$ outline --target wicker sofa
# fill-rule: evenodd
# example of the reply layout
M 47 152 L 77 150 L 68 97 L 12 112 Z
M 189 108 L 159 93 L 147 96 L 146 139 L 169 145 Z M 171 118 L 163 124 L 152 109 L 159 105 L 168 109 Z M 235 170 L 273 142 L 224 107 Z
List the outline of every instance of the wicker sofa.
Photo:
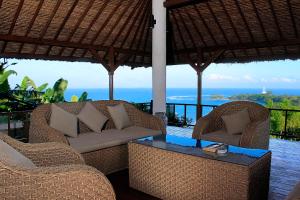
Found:
M 233 145 L 251 148 L 255 148 L 268 149 L 269 145 L 269 135 L 270 123 L 269 110 L 266 108 L 256 103 L 248 101 L 233 101 L 235 102 L 226 103 L 216 108 L 211 112 L 207 115 L 203 117 L 198 119 L 194 128 L 192 136 L 194 138 L 214 141 L 221 142 Z M 236 135 L 227 134 L 225 125 L 221 117 L 225 115 L 229 115 L 245 109 L 247 109 L 249 114 L 250 122 L 241 134 L 234 134 Z
M 9 137 L 7 135 L 0 133 L 0 139 L 20 153 L 30 159 L 36 167 L 32 169 L 24 168 L 19 165 L 11 165 L 11 163 L 7 157 L 1 157 L 0 162 L 0 195 L 1 199 L 102 199 L 111 200 L 116 199 L 114 191 L 111 184 L 103 174 L 94 168 L 86 165 L 81 155 L 68 146 L 63 144 L 57 143 L 29 144 L 22 143 Z
M 97 134 L 93 133 L 85 124 L 79 122 L 79 134 L 78 138 L 68 138 L 62 133 L 50 127 L 48 123 L 51 115 L 51 104 L 42 105 L 36 108 L 32 113 L 29 137 L 29 143 L 54 142 L 58 142 L 68 144 L 81 153 L 87 164 L 96 168 L 105 174 L 107 174 L 121 170 L 128 167 L 127 143 L 131 140 L 142 137 L 160 134 L 165 134 L 166 130 L 163 121 L 149 114 L 143 112 L 137 109 L 132 105 L 124 101 L 96 101 L 90 102 L 109 119 L 105 126 L 103 133 Z M 107 109 L 107 105 L 115 105 L 123 103 L 130 120 L 133 124 L 133 128 L 130 127 L 122 132 L 117 131 Z M 84 101 L 77 103 L 62 103 L 56 105 L 71 113 L 78 114 L 84 105 Z M 76 145 L 80 139 L 86 141 L 85 145 Z

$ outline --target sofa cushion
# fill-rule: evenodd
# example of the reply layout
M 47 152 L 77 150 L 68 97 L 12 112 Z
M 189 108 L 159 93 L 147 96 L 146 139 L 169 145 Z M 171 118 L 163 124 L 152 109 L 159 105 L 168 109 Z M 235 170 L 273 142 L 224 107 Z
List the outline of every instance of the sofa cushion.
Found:
M 241 134 L 237 135 L 233 135 L 229 134 L 224 130 L 219 130 L 214 132 L 208 133 L 201 135 L 201 139 L 205 140 L 218 142 L 227 144 L 232 145 L 238 146 L 239 145 L 240 137 L 241 139 Z
M 22 154 L 6 143 L 4 141 L 0 140 L 0 161 L 12 167 L 18 167 L 24 169 L 32 169 L 37 168 L 35 164 L 29 159 Z
M 76 116 L 66 111 L 54 104 L 52 104 L 51 107 L 50 128 L 51 127 L 63 133 L 68 136 L 73 137 L 77 137 L 78 131 L 78 120 Z
M 120 104 L 112 106 L 107 106 L 108 110 L 113 121 L 117 129 L 122 130 L 124 128 L 131 126 L 132 124 L 127 113 L 123 104 Z
M 85 124 L 93 131 L 99 133 L 101 132 L 104 126 L 108 119 L 102 112 L 98 110 L 89 102 L 88 101 L 77 116 L 81 122 L 82 121 Z
M 101 134 L 98 134 L 94 132 L 86 133 L 79 134 L 77 138 L 68 137 L 68 141 L 69 141 L 71 147 L 72 147 L 81 153 L 84 153 L 114 146 L 125 144 L 132 140 L 148 136 L 151 136 L 161 134 L 161 131 L 159 131 L 148 129 L 141 127 L 129 127 L 125 130 L 124 128 L 123 130 L 113 129 L 103 130 Z
M 250 120 L 249 114 L 247 109 L 243 109 L 243 110 L 237 112 L 233 114 L 227 115 L 225 115 L 221 117 L 225 124 L 226 129 L 228 134 L 239 134 L 243 132 L 243 131 L 246 127 L 251 121 Z

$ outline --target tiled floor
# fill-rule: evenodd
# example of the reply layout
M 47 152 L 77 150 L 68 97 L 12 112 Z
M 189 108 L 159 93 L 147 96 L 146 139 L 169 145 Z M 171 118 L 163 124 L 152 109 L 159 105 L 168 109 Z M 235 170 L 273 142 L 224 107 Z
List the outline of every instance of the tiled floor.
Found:
M 270 139 L 270 149 L 272 152 L 272 159 L 271 170 L 270 187 L 269 200 L 280 200 L 284 199 L 298 181 L 300 181 L 300 142 L 292 142 L 284 140 L 274 139 Z M 128 182 L 128 171 L 126 170 L 113 174 L 109 175 L 108 179 L 109 178 L 115 188 L 118 199 L 148 199 L 157 199 L 150 196 L 130 188 Z M 193 128 L 188 128 L 168 127 L 167 130 L 169 134 L 177 135 L 184 137 L 191 137 L 192 132 Z

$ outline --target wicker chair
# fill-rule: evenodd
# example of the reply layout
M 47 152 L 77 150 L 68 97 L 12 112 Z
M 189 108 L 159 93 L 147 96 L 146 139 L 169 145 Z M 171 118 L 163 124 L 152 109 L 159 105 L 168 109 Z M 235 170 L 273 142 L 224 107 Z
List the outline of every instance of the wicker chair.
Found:
M 112 186 L 105 176 L 100 172 L 93 168 L 86 165 L 81 155 L 68 146 L 62 144 L 56 143 L 30 144 L 25 144 L 11 138 L 4 134 L 0 134 L 0 140 L 2 140 L 31 160 L 38 167 L 33 169 L 25 169 L 17 167 L 8 166 L 4 161 L 0 161 L 0 193 L 1 199 L 108 199 L 116 199 Z
M 269 110 L 266 108 L 256 103 L 247 101 L 237 101 L 233 102 L 227 103 L 216 108 L 206 116 L 198 119 L 194 128 L 192 137 L 198 139 L 207 139 L 207 136 L 211 133 L 216 133 L 221 130 L 226 130 L 225 125 L 221 117 L 221 116 L 235 113 L 236 112 L 247 108 L 249 115 L 251 123 L 247 125 L 245 129 L 239 137 L 236 145 L 249 148 L 255 148 L 268 149 L 269 143 L 269 132 L 270 126 Z M 220 139 L 217 133 L 214 138 L 210 138 L 210 140 L 219 142 L 223 142 L 221 137 Z M 230 139 L 226 138 L 231 136 L 226 134 L 225 135 L 226 141 L 230 141 L 225 143 L 231 144 Z
M 86 163 L 96 168 L 105 174 L 112 173 L 124 169 L 128 167 L 128 161 L 127 144 L 125 144 L 83 153 L 82 154 Z M 31 121 L 29 137 L 29 143 L 54 142 L 58 142 L 68 144 L 68 141 L 64 134 L 50 127 L 48 123 L 51 115 L 51 104 L 46 104 L 38 107 L 34 110 L 31 117 Z M 155 130 L 159 130 L 165 134 L 166 132 L 166 128 L 162 120 L 149 114 L 143 112 L 139 110 L 132 105 L 127 102 L 123 101 L 101 101 L 96 101 L 90 102 L 105 115 L 109 118 L 109 119 L 104 129 L 109 129 L 116 128 L 111 118 L 107 109 L 107 105 L 114 105 L 118 104 L 123 103 L 131 121 L 134 125 L 146 128 Z M 59 104 L 60 107 L 69 112 L 74 114 L 78 114 L 84 105 L 83 101 L 76 103 L 63 103 Z M 91 130 L 84 124 L 80 122 L 79 125 L 80 133 L 91 132 Z

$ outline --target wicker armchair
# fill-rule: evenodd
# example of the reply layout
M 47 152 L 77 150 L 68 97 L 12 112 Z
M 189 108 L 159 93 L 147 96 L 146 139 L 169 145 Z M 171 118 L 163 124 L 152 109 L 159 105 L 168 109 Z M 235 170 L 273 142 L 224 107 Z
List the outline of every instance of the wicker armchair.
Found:
M 86 163 L 100 170 L 102 173 L 107 174 L 127 168 L 128 166 L 127 144 L 120 145 L 89 152 L 82 153 Z M 56 142 L 68 144 L 68 141 L 64 134 L 54 129 L 49 126 L 49 121 L 51 114 L 51 104 L 46 104 L 38 107 L 32 112 L 29 137 L 29 143 Z M 133 125 L 155 130 L 160 130 L 164 135 L 166 132 L 166 128 L 162 120 L 149 114 L 139 110 L 127 102 L 123 101 L 112 100 L 110 101 L 103 100 L 101 101 L 95 101 L 91 102 L 96 108 L 109 118 L 109 119 L 104 129 L 113 129 L 115 126 L 111 118 L 107 109 L 107 105 L 114 105 L 123 103 Z M 74 114 L 78 114 L 84 105 L 84 102 L 79 102 L 77 103 L 63 103 L 59 104 L 60 107 L 69 112 Z M 84 124 L 80 122 L 79 125 L 79 132 L 82 133 L 91 132 L 91 130 Z
M 194 128 L 192 137 L 198 139 L 207 139 L 207 136 L 211 133 L 217 133 L 221 130 L 226 130 L 225 125 L 221 117 L 224 115 L 232 114 L 236 112 L 247 108 L 251 122 L 245 129 L 239 137 L 236 145 L 251 148 L 255 148 L 268 149 L 269 143 L 269 134 L 270 124 L 269 110 L 266 108 L 256 103 L 247 101 L 236 101 L 234 102 L 226 103 L 216 108 L 211 112 L 207 115 L 199 119 L 198 120 Z M 216 137 L 209 140 L 211 140 L 219 142 L 223 142 L 222 139 L 218 138 L 218 133 Z M 225 142 L 231 144 L 230 139 Z
M 1 199 L 108 199 L 116 199 L 112 186 L 105 176 L 100 172 L 95 169 L 84 164 L 82 156 L 74 151 L 73 149 L 65 145 L 57 143 L 31 144 L 22 143 L 11 138 L 3 134 L 0 134 L 0 139 L 8 144 L 33 161 L 37 168 L 31 169 L 25 169 L 17 167 L 8 166 L 5 162 L 0 161 L 0 193 Z

